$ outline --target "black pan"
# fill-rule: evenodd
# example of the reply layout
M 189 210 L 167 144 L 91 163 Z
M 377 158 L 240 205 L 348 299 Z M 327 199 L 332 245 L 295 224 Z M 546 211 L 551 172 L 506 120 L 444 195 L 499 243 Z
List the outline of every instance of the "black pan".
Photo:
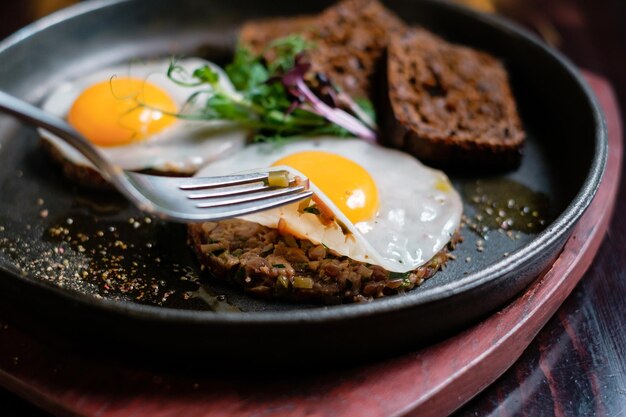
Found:
M 519 27 L 501 18 L 479 14 L 453 4 L 431 1 L 390 1 L 387 5 L 410 23 L 421 24 L 450 40 L 483 49 L 501 58 L 509 70 L 514 91 L 529 138 L 521 168 L 492 178 L 455 173 L 451 177 L 458 188 L 465 191 L 466 214 L 471 218 L 484 207 L 472 206 L 472 190 L 478 179 L 495 183 L 492 198 L 530 198 L 541 207 L 542 226 L 523 231 L 492 230 L 483 238 L 469 227 L 462 229 L 464 240 L 449 267 L 412 292 L 364 304 L 322 307 L 255 300 L 227 286 L 210 283 L 201 273 L 185 242 L 185 226 L 150 221 L 113 193 L 89 191 L 70 184 L 39 147 L 36 130 L 0 116 L 0 285 L 3 304 L 37 324 L 40 331 L 59 335 L 65 340 L 93 342 L 128 352 L 155 353 L 192 360 L 210 354 L 235 359 L 225 363 L 303 364 L 321 360 L 344 360 L 405 350 L 447 335 L 493 311 L 522 290 L 555 259 L 573 227 L 590 202 L 601 179 L 608 149 L 603 117 L 594 98 L 581 76 L 567 60 Z M 54 14 L 18 32 L 0 44 L 0 89 L 38 104 L 56 83 L 102 67 L 139 58 L 200 54 L 221 63 L 228 59 L 234 45 L 237 25 L 249 18 L 317 12 L 331 2 L 170 0 L 109 0 L 86 2 Z M 101 275 L 107 268 L 115 270 L 109 277 Z M 82 266 L 90 271 L 84 278 Z

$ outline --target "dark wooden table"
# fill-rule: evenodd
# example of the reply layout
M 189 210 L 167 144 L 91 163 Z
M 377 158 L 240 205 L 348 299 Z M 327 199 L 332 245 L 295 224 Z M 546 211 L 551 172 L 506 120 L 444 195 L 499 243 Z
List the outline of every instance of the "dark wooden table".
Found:
M 613 416 L 626 415 L 626 284 L 626 194 L 626 183 L 622 183 L 614 217 L 609 232 L 593 265 L 576 289 L 513 367 L 481 394 L 457 412 L 455 416 Z M 604 75 L 612 83 L 624 110 L 626 106 L 626 4 L 621 0 L 582 1 L 578 0 L 525 1 L 523 7 L 518 5 L 521 1 L 505 0 L 496 2 L 496 9 L 535 29 L 553 42 L 580 66 Z M 35 5 L 35 0 L 0 4 L 0 37 L 5 36 L 28 21 L 38 11 L 27 4 Z M 47 415 L 7 392 L 0 390 L 0 415 Z

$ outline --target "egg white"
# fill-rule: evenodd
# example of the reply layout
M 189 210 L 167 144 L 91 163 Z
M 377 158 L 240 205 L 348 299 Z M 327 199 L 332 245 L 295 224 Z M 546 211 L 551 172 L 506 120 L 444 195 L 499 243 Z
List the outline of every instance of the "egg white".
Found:
M 152 169 L 165 172 L 192 174 L 207 163 L 222 157 L 243 147 L 249 134 L 247 130 L 230 122 L 218 120 L 208 121 L 193 121 L 178 119 L 171 125 L 143 140 L 113 147 L 97 147 L 107 159 L 124 169 L 133 170 Z M 115 77 L 131 77 L 149 81 L 167 92 L 181 111 L 189 95 L 203 88 L 191 88 L 178 85 L 166 76 L 170 62 L 169 58 L 154 61 L 130 63 L 109 68 L 63 83 L 53 90 L 43 104 L 42 109 L 65 119 L 74 102 L 83 91 L 92 85 Z M 43 129 L 39 129 L 40 136 L 49 142 L 68 160 L 76 165 L 95 168 L 84 156 L 55 135 Z M 187 58 L 177 62 L 189 75 L 198 67 L 208 65 L 219 74 L 219 82 L 222 88 L 234 93 L 235 89 L 222 69 L 212 63 L 196 58 Z M 193 112 L 192 108 L 186 110 Z
M 277 228 L 280 220 L 295 236 L 306 238 L 316 244 L 322 243 L 335 252 L 358 261 L 379 265 L 392 272 L 408 272 L 427 262 L 448 243 L 460 224 L 462 212 L 462 201 L 444 173 L 425 166 L 411 156 L 399 151 L 368 144 L 358 139 L 318 138 L 287 143 L 283 145 L 269 144 L 253 144 L 227 158 L 209 164 L 198 172 L 197 176 L 223 175 L 238 171 L 267 169 L 276 161 L 291 154 L 311 150 L 323 151 L 338 154 L 355 162 L 365 168 L 376 183 L 379 196 L 379 210 L 373 219 L 353 224 L 315 184 L 311 183 L 312 190 L 333 212 L 349 231 L 346 235 L 337 224 L 323 226 L 316 215 L 298 211 L 298 203 L 243 217 L 243 219 L 261 224 L 268 227 Z M 288 168 L 292 175 L 302 175 L 295 170 Z M 272 171 L 285 167 L 271 167 Z M 320 167 L 327 170 L 333 167 Z

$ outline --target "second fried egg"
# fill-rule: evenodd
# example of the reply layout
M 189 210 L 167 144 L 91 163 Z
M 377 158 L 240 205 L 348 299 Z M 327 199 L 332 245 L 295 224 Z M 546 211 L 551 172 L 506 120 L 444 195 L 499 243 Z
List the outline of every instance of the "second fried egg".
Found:
M 233 172 L 261 169 L 287 169 L 295 176 L 307 177 L 315 194 L 313 201 L 305 205 L 297 203 L 244 217 L 244 219 L 277 229 L 283 233 L 324 245 L 339 254 L 362 262 L 379 265 L 392 272 L 409 272 L 427 262 L 448 243 L 460 224 L 462 209 L 461 199 L 443 172 L 426 167 L 414 158 L 402 152 L 372 145 L 356 139 L 317 138 L 280 145 L 272 144 L 254 144 L 227 158 L 208 165 L 197 175 L 225 175 Z

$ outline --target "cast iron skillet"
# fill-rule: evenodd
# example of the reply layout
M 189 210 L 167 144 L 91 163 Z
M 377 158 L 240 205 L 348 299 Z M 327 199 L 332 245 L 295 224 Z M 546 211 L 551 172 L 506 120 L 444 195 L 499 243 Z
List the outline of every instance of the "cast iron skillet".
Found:
M 64 340 L 89 342 L 131 354 L 159 354 L 191 361 L 209 354 L 232 359 L 223 363 L 285 365 L 348 360 L 405 350 L 446 335 L 493 311 L 528 285 L 556 256 L 597 189 L 605 165 L 607 142 L 603 118 L 592 93 L 569 62 L 530 34 L 504 19 L 478 14 L 453 4 L 431 1 L 389 1 L 388 5 L 408 22 L 424 25 L 450 40 L 489 51 L 505 61 L 529 138 L 522 167 L 503 176 L 549 198 L 548 223 L 541 233 L 516 233 L 516 240 L 497 230 L 488 233 L 483 252 L 477 251 L 479 237 L 467 228 L 462 231 L 465 240 L 448 268 L 411 293 L 363 304 L 325 307 L 268 302 L 252 299 L 229 287 L 207 283 L 185 244 L 184 226 L 147 221 L 115 194 L 89 191 L 67 183 L 59 169 L 40 151 L 35 130 L 5 117 L 0 118 L 0 280 L 4 303 L 39 325 L 40 331 L 57 334 Z M 111 64 L 159 56 L 202 54 L 220 63 L 227 60 L 235 42 L 236 26 L 253 17 L 317 12 L 331 2 L 170 0 L 95 0 L 71 7 L 26 27 L 0 44 L 0 89 L 37 103 L 59 82 Z M 104 270 L 111 254 L 118 256 L 113 280 L 94 272 L 83 278 L 81 267 Z M 454 184 L 463 190 L 477 178 L 454 173 Z M 198 298 L 198 276 L 205 296 Z M 471 216 L 475 209 L 466 203 L 466 213 Z

